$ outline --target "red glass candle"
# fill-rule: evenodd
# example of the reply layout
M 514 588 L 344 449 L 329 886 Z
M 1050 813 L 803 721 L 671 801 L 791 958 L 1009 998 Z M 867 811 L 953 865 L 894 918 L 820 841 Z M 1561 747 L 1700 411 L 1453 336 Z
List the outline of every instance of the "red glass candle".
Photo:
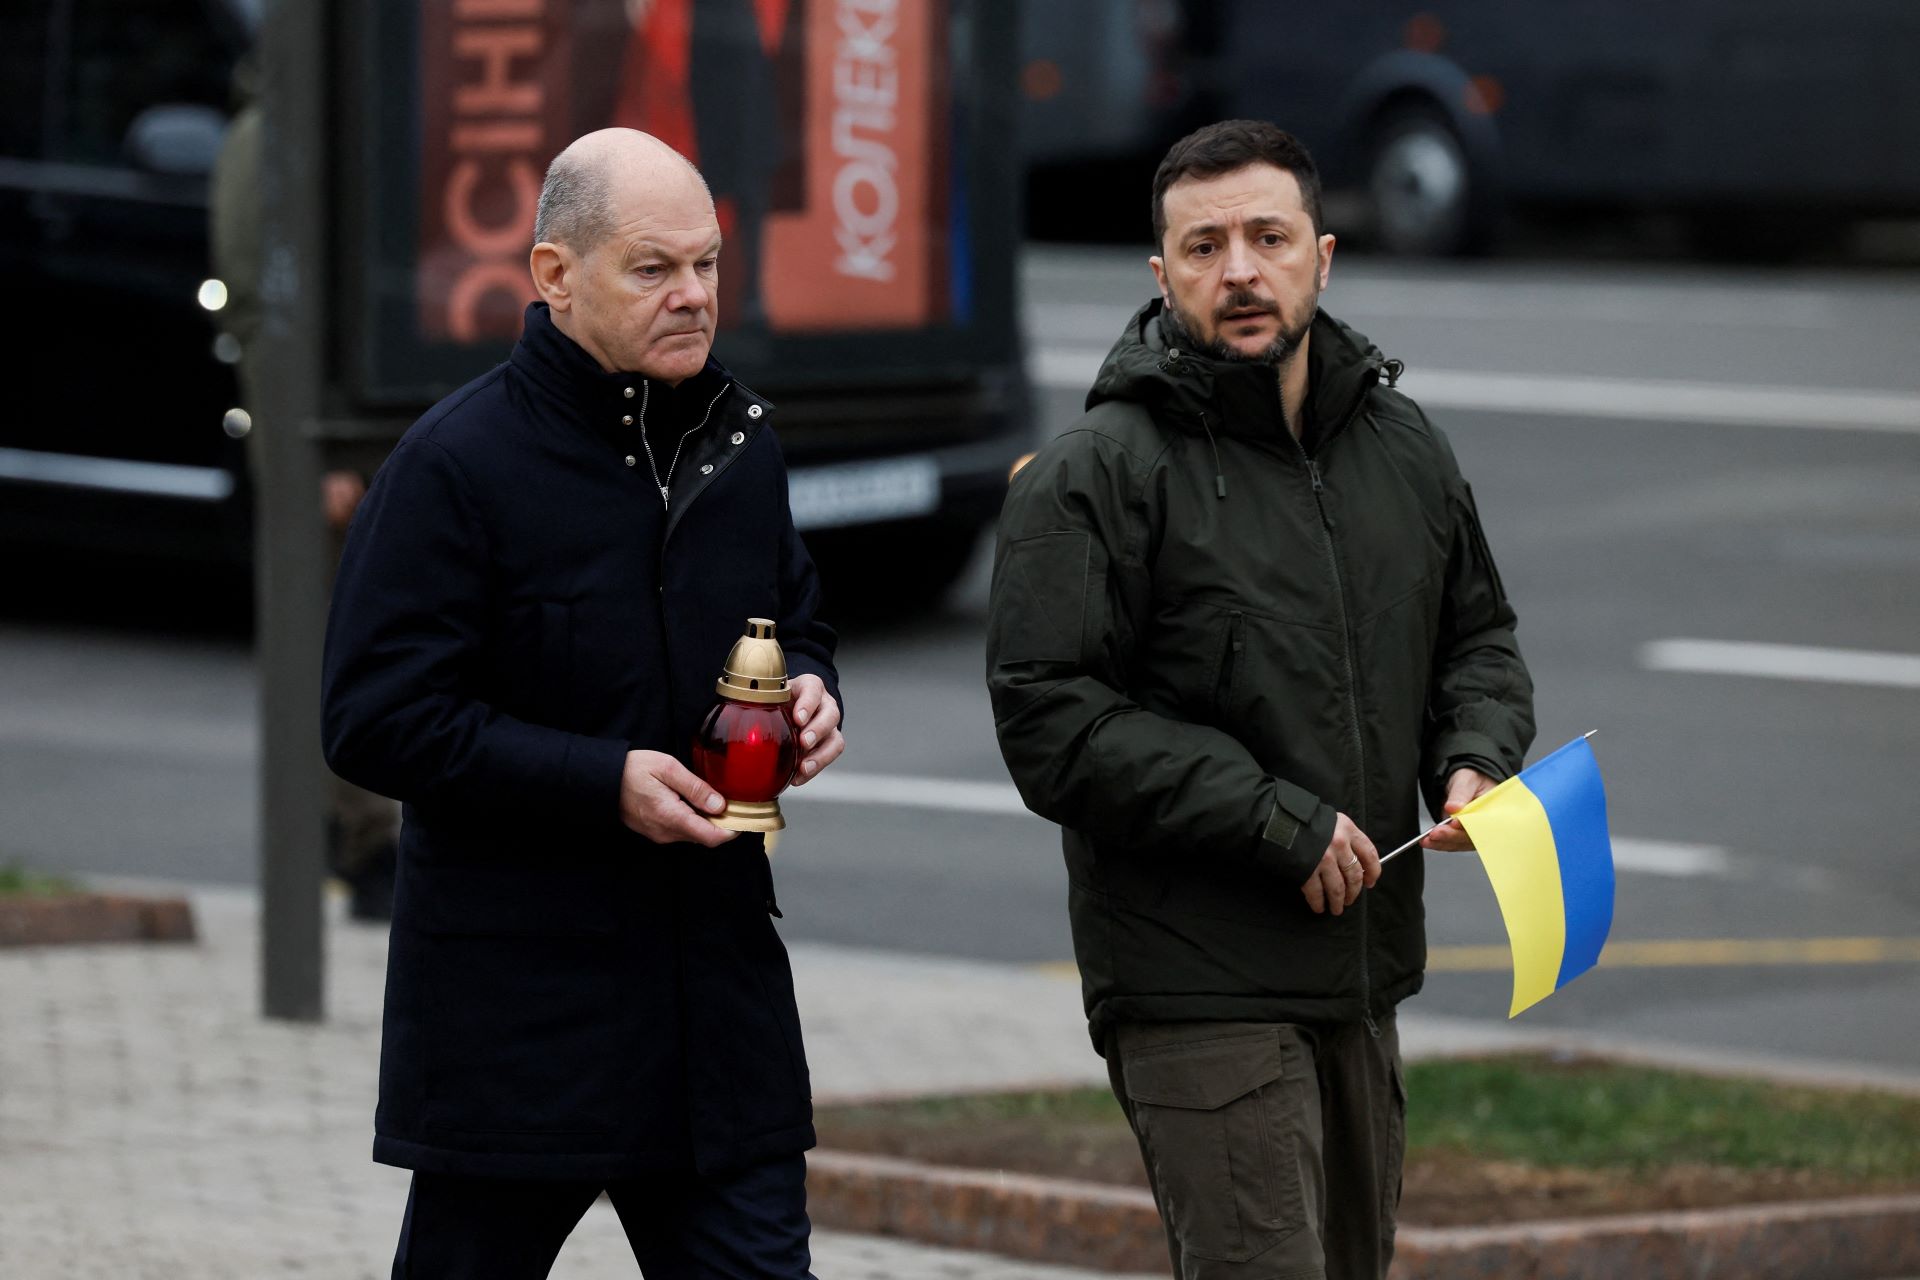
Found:
M 768 802 L 773 800 L 790 782 L 798 757 L 797 739 L 788 716 L 788 704 L 755 704 L 722 697 L 704 720 L 693 750 L 694 771 L 730 801 Z
M 715 688 L 720 700 L 705 718 L 692 747 L 693 769 L 728 802 L 724 813 L 712 820 L 730 830 L 770 832 L 785 828 L 776 797 L 790 784 L 800 751 L 789 715 L 791 696 L 783 651 L 774 637 L 775 623 L 764 618 L 751 618 L 746 633 L 734 644 Z

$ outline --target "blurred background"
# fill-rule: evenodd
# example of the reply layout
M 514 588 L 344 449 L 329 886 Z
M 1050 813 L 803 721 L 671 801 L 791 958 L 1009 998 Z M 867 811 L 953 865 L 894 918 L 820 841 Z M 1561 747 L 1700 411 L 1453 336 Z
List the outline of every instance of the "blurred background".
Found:
M 834 67 L 859 56 L 826 0 L 539 4 L 520 32 L 440 3 L 345 6 L 339 56 L 350 106 L 328 138 L 326 333 L 328 467 L 367 473 L 412 415 L 503 356 L 524 300 L 525 172 L 586 127 L 649 127 L 700 161 L 730 233 L 719 357 L 779 405 L 797 518 L 821 562 L 843 637 L 850 752 L 793 800 L 776 860 L 788 939 L 1042 967 L 1071 962 L 1056 833 L 1024 812 L 1000 765 L 981 679 L 987 537 L 1011 462 L 1072 422 L 1105 349 L 1151 291 L 1149 179 L 1167 145 L 1200 122 L 1265 116 L 1302 136 L 1323 166 L 1339 248 L 1323 305 L 1408 366 L 1403 385 L 1449 433 L 1475 489 L 1538 684 L 1542 750 L 1598 728 L 1621 878 L 1614 941 L 1637 944 L 1527 1018 L 1606 1036 L 1918 1069 L 1920 886 L 1910 814 L 1920 717 L 1920 360 L 1920 8 L 1898 1 L 1787 2 L 1308 4 L 1223 0 L 1080 0 L 902 5 L 885 33 L 892 97 L 836 100 Z M 57 872 L 250 886 L 259 866 L 251 561 L 256 506 L 318 497 L 256 492 L 245 454 L 257 430 L 240 395 L 234 307 L 261 283 L 223 278 L 209 256 L 209 177 L 246 90 L 258 0 L 13 0 L 0 15 L 0 278 L 14 307 L 0 447 L 0 860 Z M 1500 1021 L 1508 995 L 1498 911 L 1475 863 L 1430 866 L 1431 1012 Z

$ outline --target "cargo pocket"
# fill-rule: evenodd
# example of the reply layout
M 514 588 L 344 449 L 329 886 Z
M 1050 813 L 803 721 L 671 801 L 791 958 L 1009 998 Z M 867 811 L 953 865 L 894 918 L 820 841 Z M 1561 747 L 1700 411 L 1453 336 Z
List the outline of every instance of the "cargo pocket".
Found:
M 1123 1061 L 1124 1082 L 1164 1215 L 1184 1251 L 1196 1257 L 1241 1263 L 1272 1248 L 1304 1225 L 1304 1202 L 1299 1170 L 1299 1099 L 1293 1096 L 1304 1084 L 1296 1052 L 1275 1033 L 1261 1032 L 1143 1049 Z
M 1404 1077 L 1404 1067 L 1396 1050 L 1389 1064 L 1390 1094 L 1387 1121 L 1386 1166 L 1387 1176 L 1382 1181 L 1383 1199 L 1380 1218 L 1382 1239 L 1390 1251 L 1396 1233 L 1397 1213 L 1403 1195 L 1406 1146 L 1406 1125 L 1407 1093 Z

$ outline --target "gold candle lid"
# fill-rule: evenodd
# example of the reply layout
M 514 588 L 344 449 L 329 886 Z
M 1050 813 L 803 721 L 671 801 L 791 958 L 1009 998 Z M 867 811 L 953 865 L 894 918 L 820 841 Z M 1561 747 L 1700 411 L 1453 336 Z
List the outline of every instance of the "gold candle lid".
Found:
M 771 619 L 749 618 L 746 633 L 733 645 L 715 689 L 721 696 L 740 701 L 759 703 L 785 703 L 791 700 L 784 652 L 774 636 L 776 625 Z

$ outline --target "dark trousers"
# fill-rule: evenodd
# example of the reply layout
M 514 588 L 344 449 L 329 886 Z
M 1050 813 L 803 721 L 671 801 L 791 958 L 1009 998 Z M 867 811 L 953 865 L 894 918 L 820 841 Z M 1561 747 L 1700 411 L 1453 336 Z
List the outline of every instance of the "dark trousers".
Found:
M 1105 1044 L 1110 1080 L 1138 1140 L 1167 1235 L 1175 1277 L 1185 1280 L 1383 1280 L 1391 1261 L 1405 1147 L 1405 1095 L 1395 1022 L 1384 1017 L 1377 1038 L 1361 1023 L 1330 1026 L 1246 1023 L 1127 1024 L 1116 1027 Z
M 717 1179 L 688 1173 L 604 1183 L 485 1178 L 415 1173 L 392 1272 L 393 1280 L 540 1280 L 547 1277 L 566 1238 L 603 1190 L 610 1196 L 645 1280 L 811 1280 L 804 1156 L 796 1155 Z

